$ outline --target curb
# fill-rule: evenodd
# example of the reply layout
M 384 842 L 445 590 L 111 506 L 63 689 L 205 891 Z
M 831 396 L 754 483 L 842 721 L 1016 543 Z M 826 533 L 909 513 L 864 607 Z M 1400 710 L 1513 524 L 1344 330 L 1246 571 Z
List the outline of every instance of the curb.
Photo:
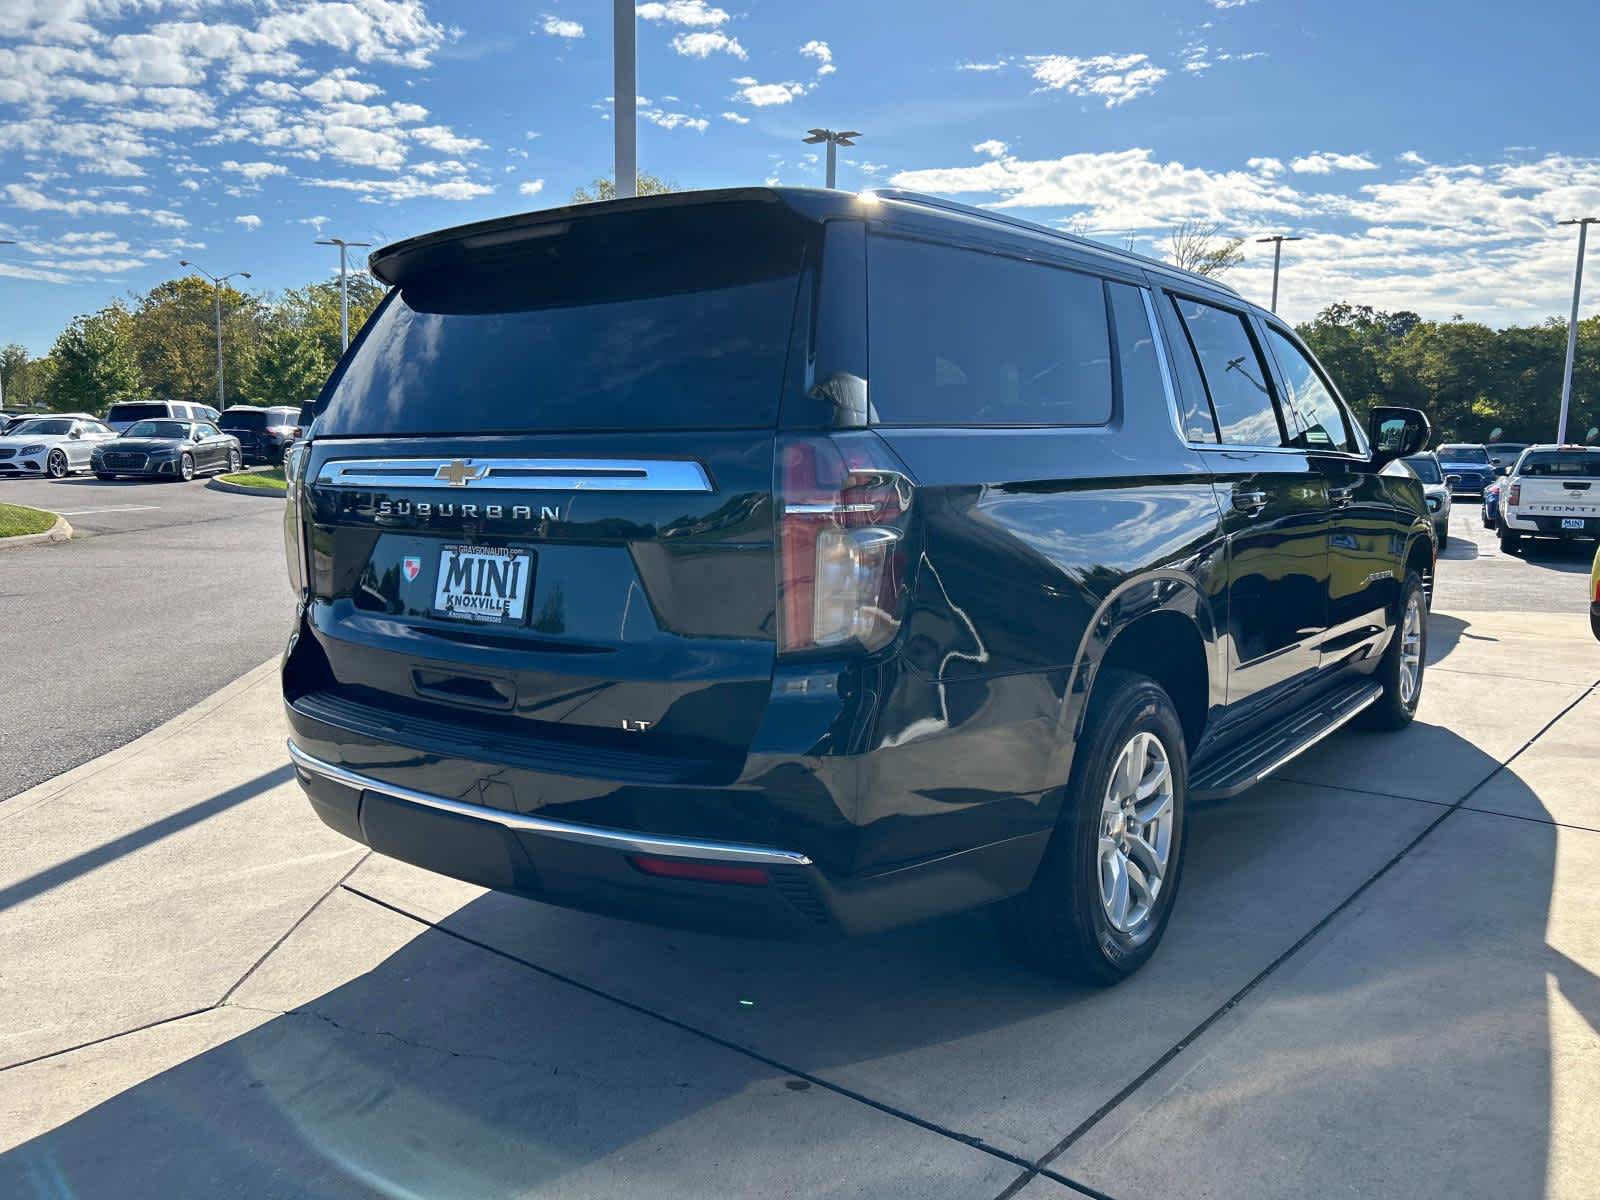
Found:
M 235 494 L 255 496 L 272 496 L 283 498 L 286 494 L 286 488 L 259 488 L 225 483 L 219 477 L 207 480 L 206 487 L 213 490 Z
M 72 538 L 74 532 L 69 522 L 63 517 L 57 515 L 53 526 L 48 530 L 41 533 L 15 536 L 6 538 L 0 538 L 0 550 L 12 549 L 30 545 L 63 542 Z

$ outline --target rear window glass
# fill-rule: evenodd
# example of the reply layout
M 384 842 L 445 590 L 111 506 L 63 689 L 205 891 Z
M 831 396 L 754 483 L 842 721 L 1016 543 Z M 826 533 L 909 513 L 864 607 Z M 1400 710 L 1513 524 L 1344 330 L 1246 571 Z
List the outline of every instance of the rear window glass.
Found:
M 242 410 L 224 412 L 219 421 L 223 428 L 233 429 L 260 430 L 268 425 L 268 415 L 266 410 Z
M 1110 420 L 1113 399 L 1107 306 L 1103 282 L 1095 276 L 985 253 L 888 237 L 877 237 L 869 248 L 869 397 L 875 423 L 954 426 L 1009 425 L 1096 425 Z
M 146 403 L 121 403 L 112 405 L 106 417 L 107 421 L 130 421 L 171 416 L 170 407 L 167 403 L 144 402 Z
M 1517 474 L 1522 476 L 1551 477 L 1600 478 L 1600 450 L 1590 451 L 1530 451 L 1524 454 L 1517 466 Z
M 1438 455 L 1442 461 L 1489 465 L 1489 457 L 1486 449 L 1481 445 L 1446 444 L 1439 448 Z
M 396 287 L 367 328 L 318 416 L 318 436 L 580 430 L 773 427 L 776 423 L 808 227 L 776 204 L 736 203 L 654 208 L 640 212 L 591 216 L 542 228 L 537 237 L 483 251 Z

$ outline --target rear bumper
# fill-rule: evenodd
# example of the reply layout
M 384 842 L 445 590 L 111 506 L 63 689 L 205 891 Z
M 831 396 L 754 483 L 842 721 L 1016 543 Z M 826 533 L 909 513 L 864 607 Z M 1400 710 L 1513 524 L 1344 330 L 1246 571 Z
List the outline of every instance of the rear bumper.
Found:
M 388 856 L 480 885 L 566 907 L 667 926 L 750 936 L 819 940 L 869 933 L 1001 899 L 1026 887 L 1045 848 L 1049 833 L 1029 834 L 850 881 L 830 878 L 809 856 L 797 850 L 653 835 L 547 819 L 426 793 L 364 774 L 313 756 L 290 741 L 289 751 L 298 779 L 317 815 L 330 827 Z M 753 868 L 762 882 L 707 882 L 645 873 L 641 859 L 683 868 L 700 864 Z
M 1502 508 L 1497 517 L 1504 527 L 1515 532 L 1530 536 L 1572 539 L 1589 539 L 1600 537 L 1600 518 L 1569 518 L 1583 520 L 1583 529 L 1563 529 L 1561 516 L 1530 516 L 1512 513 Z

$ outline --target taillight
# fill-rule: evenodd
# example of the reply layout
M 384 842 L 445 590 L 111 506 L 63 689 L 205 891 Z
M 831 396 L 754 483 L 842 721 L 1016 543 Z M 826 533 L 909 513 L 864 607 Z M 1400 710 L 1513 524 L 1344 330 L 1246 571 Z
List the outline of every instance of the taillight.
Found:
M 309 451 L 309 445 L 302 442 L 290 447 L 284 455 L 283 466 L 286 483 L 286 508 L 284 522 L 285 551 L 291 587 L 297 596 L 304 592 L 308 579 L 301 491 L 302 477 L 305 460 Z
M 1507 502 L 1508 506 L 1517 506 L 1520 502 L 1520 483 L 1513 483 L 1510 488 L 1507 498 Z
M 907 589 L 906 537 L 913 492 L 912 480 L 881 440 L 869 433 L 779 439 L 775 486 L 779 547 L 779 650 L 790 653 L 830 648 L 880 649 L 893 638 L 902 621 Z

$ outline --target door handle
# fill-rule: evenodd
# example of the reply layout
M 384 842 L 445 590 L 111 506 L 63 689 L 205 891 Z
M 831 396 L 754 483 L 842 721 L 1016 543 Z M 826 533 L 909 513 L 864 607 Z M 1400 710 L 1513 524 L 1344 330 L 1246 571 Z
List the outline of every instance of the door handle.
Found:
M 1351 504 L 1357 487 L 1353 486 L 1346 488 L 1334 488 L 1329 490 L 1330 500 L 1335 507 L 1346 507 Z
M 1233 507 L 1237 510 L 1251 516 L 1258 515 L 1267 505 L 1267 496 L 1264 491 L 1256 490 L 1243 490 L 1235 489 L 1232 494 L 1231 501 Z

